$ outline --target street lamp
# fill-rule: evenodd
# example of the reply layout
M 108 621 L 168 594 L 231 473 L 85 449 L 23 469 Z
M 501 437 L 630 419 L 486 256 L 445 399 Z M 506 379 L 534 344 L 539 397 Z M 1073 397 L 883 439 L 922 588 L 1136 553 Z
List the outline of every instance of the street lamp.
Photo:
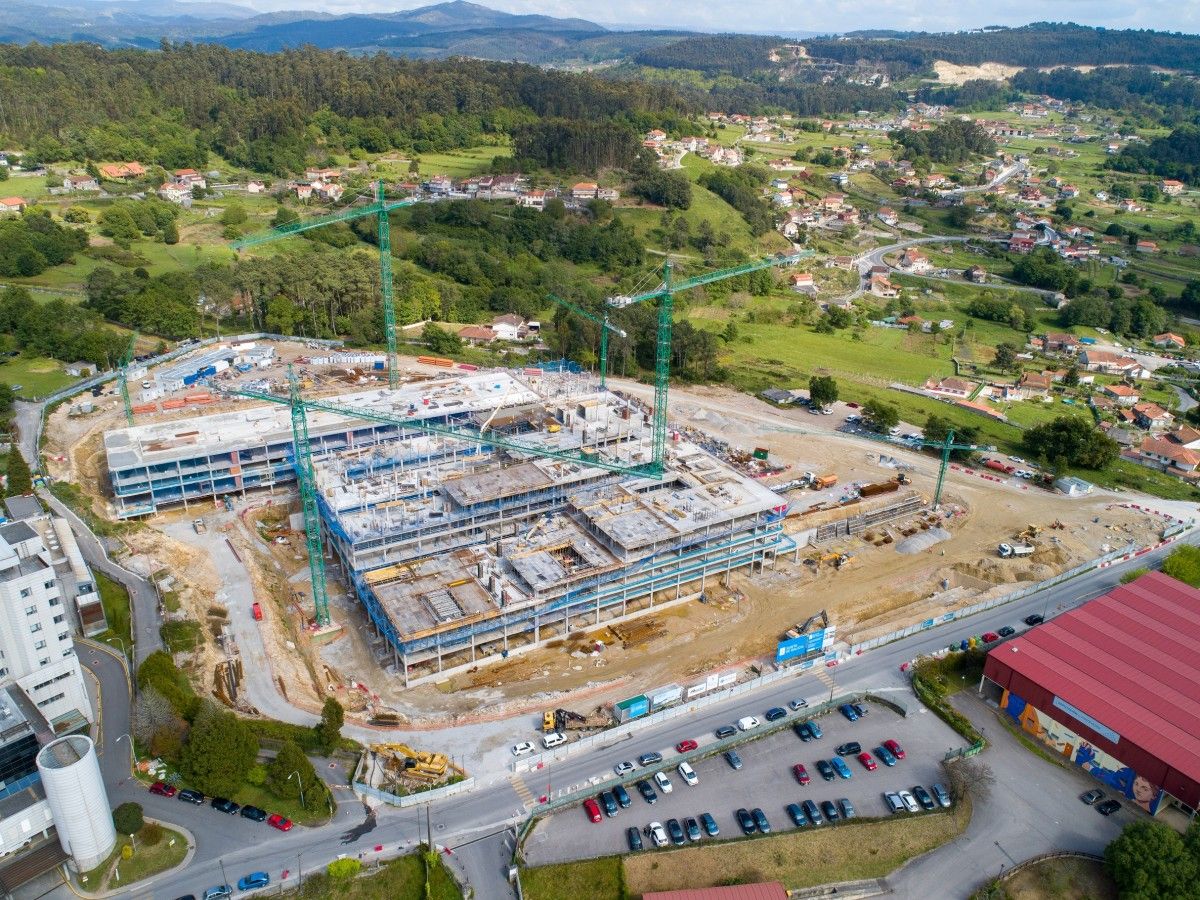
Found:
M 297 856 L 298 864 L 297 872 L 299 889 L 302 889 L 303 884 L 302 861 L 301 862 L 302 854 L 298 852 Z
M 222 874 L 222 884 L 228 886 L 229 882 L 223 863 L 223 859 L 219 858 L 218 861 Z
M 288 778 L 289 781 L 293 776 L 297 780 L 302 808 L 306 808 L 303 792 L 302 780 L 298 771 L 294 771 Z
M 137 757 L 132 739 L 130 735 L 127 733 L 116 738 L 114 745 L 124 739 L 128 740 L 131 757 L 131 765 L 132 767 L 135 763 L 140 764 L 140 758 Z

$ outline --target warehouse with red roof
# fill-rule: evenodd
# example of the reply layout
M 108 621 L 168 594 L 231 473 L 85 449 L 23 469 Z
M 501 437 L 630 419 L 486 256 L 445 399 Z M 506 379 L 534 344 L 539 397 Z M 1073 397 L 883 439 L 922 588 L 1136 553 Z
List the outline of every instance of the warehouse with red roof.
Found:
M 994 648 L 986 657 L 983 688 L 1022 730 L 1103 782 L 1109 790 L 1155 814 L 1168 805 L 1177 805 L 1190 816 L 1200 807 L 1200 591 L 1161 573 L 1151 572 Z

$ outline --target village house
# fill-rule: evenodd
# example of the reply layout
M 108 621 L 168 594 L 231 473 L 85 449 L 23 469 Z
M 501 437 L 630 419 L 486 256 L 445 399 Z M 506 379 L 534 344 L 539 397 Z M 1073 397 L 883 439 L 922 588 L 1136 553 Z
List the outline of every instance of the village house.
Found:
M 1200 451 L 1179 440 L 1177 432 L 1167 436 L 1148 436 L 1136 447 L 1122 454 L 1126 458 L 1138 464 L 1188 480 L 1194 480 L 1200 476 Z M 1195 433 L 1193 429 L 1180 429 L 1180 432 L 1191 432 L 1200 438 L 1200 433 Z
M 1023 398 L 1048 395 L 1051 388 L 1051 380 L 1046 374 L 1026 372 L 1021 375 L 1016 384 L 1020 391 Z
M 523 340 L 528 334 L 528 327 L 523 317 L 512 313 L 494 317 L 491 324 L 491 329 L 499 339 L 510 341 Z
M 193 195 L 190 187 L 172 182 L 168 182 L 161 185 L 156 194 L 162 199 L 175 204 L 183 206 L 190 206 Z
M 205 177 L 192 168 L 174 170 L 170 180 L 172 184 L 174 184 L 186 187 L 189 191 L 196 186 L 204 190 L 207 186 Z
M 804 293 L 810 295 L 817 293 L 818 289 L 814 281 L 812 273 L 806 272 L 794 273 L 789 276 L 789 282 L 793 290 L 799 293 Z
M 321 200 L 327 202 L 335 202 L 340 199 L 344 192 L 344 188 L 339 184 L 334 183 L 314 182 L 312 185 L 313 193 Z
M 608 188 L 598 188 L 596 195 L 597 199 L 615 203 L 620 197 L 619 193 L 616 189 Z
M 1010 252 L 1027 253 L 1033 249 L 1036 243 L 1036 239 L 1033 234 L 1027 231 L 1014 231 L 1011 235 L 1008 242 L 1008 249 Z
M 932 379 L 927 380 L 924 386 L 925 390 L 931 393 L 956 398 L 966 398 L 976 389 L 977 383 L 951 376 L 944 378 L 939 381 Z
M 899 268 L 909 273 L 918 274 L 926 273 L 931 270 L 932 266 L 927 256 L 914 248 L 907 248 L 901 256 L 898 262 Z
M 888 299 L 899 297 L 899 290 L 885 275 L 872 275 L 870 282 L 870 291 L 872 295 Z
M 1125 198 L 1120 201 L 1118 205 L 1119 210 L 1123 212 L 1140 212 L 1144 208 L 1131 198 Z
M 1160 431 L 1167 428 L 1174 422 L 1174 416 L 1169 412 L 1156 404 L 1149 402 L 1142 402 L 1133 406 L 1132 410 L 1135 417 L 1135 422 L 1141 429 Z
M 312 198 L 313 186 L 310 184 L 295 184 L 294 189 L 299 200 L 306 201 Z
M 266 191 L 266 186 L 264 182 L 256 180 L 247 181 L 246 192 L 249 194 L 260 194 Z
M 894 209 L 887 207 L 882 207 L 876 212 L 876 217 L 887 226 L 892 227 L 898 224 L 899 219 Z
M 1159 188 L 1164 195 L 1173 196 L 1177 196 L 1183 193 L 1185 186 L 1182 181 L 1171 179 L 1165 179 L 1159 182 Z
M 75 377 L 84 378 L 94 376 L 97 372 L 97 367 L 94 363 L 83 361 L 78 361 L 68 365 L 66 368 L 67 374 Z
M 1159 248 L 1156 242 L 1148 240 L 1138 240 L 1136 246 L 1137 252 L 1144 253 L 1155 253 L 1159 252 Z
M 97 168 L 101 178 L 113 181 L 126 181 L 131 179 L 143 177 L 146 173 L 144 167 L 136 161 L 122 162 L 101 165 Z
M 1043 349 L 1047 352 L 1063 352 L 1072 353 L 1076 352 L 1081 345 L 1078 338 L 1073 335 L 1064 333 L 1049 333 L 1044 336 L 1043 343 Z
M 453 182 L 449 177 L 443 174 L 431 176 L 424 184 L 425 188 L 431 193 L 445 195 L 449 194 L 453 188 Z
M 1079 363 L 1085 370 L 1104 374 L 1117 375 L 1134 378 L 1140 378 L 1145 374 L 1141 364 L 1134 359 L 1108 351 L 1086 348 L 1080 353 Z
M 521 195 L 518 199 L 518 204 L 523 207 L 539 210 L 543 210 L 547 199 L 547 191 L 540 189 L 532 189 Z
M 320 181 L 325 182 L 335 181 L 339 180 L 342 174 L 340 170 L 333 168 L 324 168 L 310 167 L 305 170 L 305 179 L 310 182 Z
M 1168 332 L 1155 335 L 1152 340 L 1153 345 L 1158 348 L 1169 348 L 1183 350 L 1186 346 L 1185 338 L 1173 333 Z
M 985 284 L 987 280 L 987 272 L 982 266 L 974 265 L 964 271 L 964 277 L 969 281 L 976 284 Z
M 17 197 L 9 197 L 5 198 L 0 198 L 0 215 L 20 215 L 24 210 L 27 204 L 23 198 Z
M 821 203 L 821 208 L 826 212 L 838 212 L 843 208 L 845 197 L 841 194 L 829 194 L 822 198 Z
M 667 137 L 666 133 L 660 130 L 656 129 L 647 133 L 645 139 L 648 142 L 656 144 L 661 144 L 665 142 Z
M 573 185 L 572 190 L 572 198 L 581 200 L 596 199 L 599 188 L 597 184 L 588 182 L 584 182 Z
M 63 178 L 63 188 L 65 192 L 84 192 L 99 191 L 100 187 L 97 179 L 90 175 L 85 174 L 81 175 L 68 175 Z
M 1100 390 L 1101 394 L 1112 399 L 1118 406 L 1127 407 L 1132 407 L 1140 402 L 1140 395 L 1138 391 L 1128 385 L 1122 384 L 1104 385 Z
M 484 326 L 473 325 L 469 325 L 458 331 L 458 337 L 469 344 L 473 345 L 486 344 L 491 343 L 497 339 L 497 334 L 492 328 Z

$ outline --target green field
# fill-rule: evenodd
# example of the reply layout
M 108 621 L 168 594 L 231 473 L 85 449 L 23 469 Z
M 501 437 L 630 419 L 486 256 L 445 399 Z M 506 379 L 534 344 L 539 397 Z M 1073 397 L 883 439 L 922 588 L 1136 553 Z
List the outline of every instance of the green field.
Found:
M 5 359 L 0 363 L 0 381 L 13 387 L 19 397 L 26 399 L 35 399 L 47 396 L 79 380 L 73 376 L 67 374 L 63 365 L 58 361 L 44 357 L 22 355 L 17 357 Z

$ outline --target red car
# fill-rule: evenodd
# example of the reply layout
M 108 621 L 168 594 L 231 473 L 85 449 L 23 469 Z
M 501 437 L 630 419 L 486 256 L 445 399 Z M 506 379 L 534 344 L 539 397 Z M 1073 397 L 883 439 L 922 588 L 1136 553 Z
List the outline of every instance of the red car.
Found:
M 589 818 L 592 823 L 600 823 L 602 819 L 600 808 L 597 802 L 594 798 L 589 798 L 584 801 L 583 806 Z
M 988 631 L 982 635 L 982 641 L 985 643 L 992 643 L 997 641 L 1001 638 L 999 636 L 996 632 L 992 632 Z
M 883 746 L 887 748 L 899 761 L 905 758 L 905 753 L 897 741 L 893 739 L 888 739 L 883 742 Z
M 155 783 L 149 788 L 150 793 L 170 798 L 175 796 L 177 792 L 177 788 L 160 781 Z
M 869 752 L 863 752 L 857 755 L 857 758 L 867 771 L 875 771 L 878 767 L 874 759 Z
M 793 772 L 796 779 L 800 785 L 807 785 L 810 781 L 810 777 L 804 765 L 802 764 L 795 764 L 793 767 Z
M 675 748 L 677 752 L 682 753 L 689 752 L 698 749 L 698 743 L 692 739 L 685 739 L 677 744 Z
M 293 822 L 289 819 L 278 814 L 273 814 L 267 818 L 268 825 L 285 832 L 291 830 L 293 826 Z

